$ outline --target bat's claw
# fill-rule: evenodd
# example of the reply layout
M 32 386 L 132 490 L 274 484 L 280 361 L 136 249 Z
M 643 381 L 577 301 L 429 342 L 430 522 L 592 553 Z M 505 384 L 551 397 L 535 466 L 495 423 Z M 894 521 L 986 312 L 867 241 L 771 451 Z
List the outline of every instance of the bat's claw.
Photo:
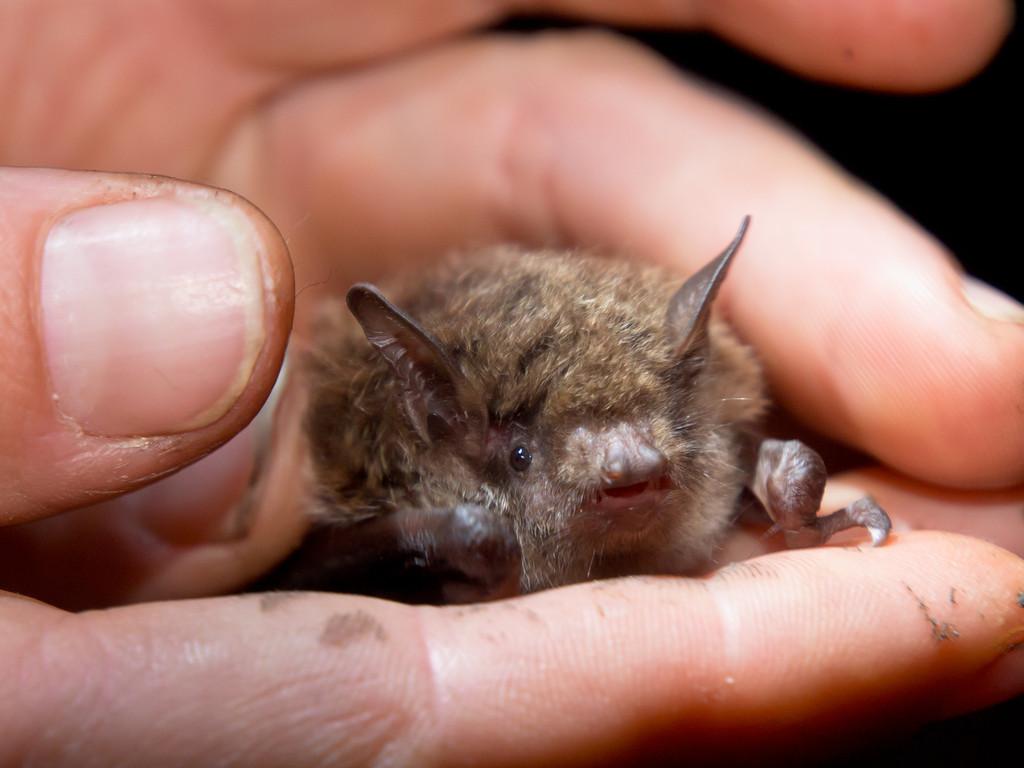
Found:
M 886 541 L 888 537 L 889 528 L 871 527 L 870 526 L 866 529 L 868 530 L 872 540 L 872 546 L 878 546 Z
M 833 533 L 843 529 L 858 526 L 866 528 L 872 538 L 872 546 L 878 546 L 887 540 L 891 527 L 891 522 L 887 514 L 871 496 L 865 496 L 849 505 L 835 514 L 846 516 L 838 522 L 842 523 L 841 527 L 836 528 Z

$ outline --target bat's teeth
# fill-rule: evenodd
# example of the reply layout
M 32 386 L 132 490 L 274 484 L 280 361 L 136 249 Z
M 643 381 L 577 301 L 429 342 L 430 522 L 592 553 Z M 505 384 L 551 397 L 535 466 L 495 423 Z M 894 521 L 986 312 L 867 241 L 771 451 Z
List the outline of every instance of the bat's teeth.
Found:
M 652 489 L 652 480 L 647 480 L 640 482 L 623 486 L 602 489 L 602 496 L 616 498 L 629 498 L 641 496 Z

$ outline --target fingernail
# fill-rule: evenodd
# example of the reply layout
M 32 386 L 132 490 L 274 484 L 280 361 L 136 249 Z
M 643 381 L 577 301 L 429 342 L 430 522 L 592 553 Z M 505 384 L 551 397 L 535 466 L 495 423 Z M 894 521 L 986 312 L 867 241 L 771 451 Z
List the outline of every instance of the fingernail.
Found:
M 966 275 L 963 282 L 964 294 L 969 304 L 980 314 L 987 319 L 999 321 L 1006 321 L 1024 324 L 1024 307 L 1010 296 L 980 280 Z
M 159 435 L 196 429 L 214 422 L 229 409 L 246 385 L 264 340 L 263 304 L 259 238 L 243 213 L 215 199 L 158 198 L 120 202 L 74 211 L 52 226 L 44 248 L 41 271 L 42 334 L 56 407 L 85 431 L 105 435 Z

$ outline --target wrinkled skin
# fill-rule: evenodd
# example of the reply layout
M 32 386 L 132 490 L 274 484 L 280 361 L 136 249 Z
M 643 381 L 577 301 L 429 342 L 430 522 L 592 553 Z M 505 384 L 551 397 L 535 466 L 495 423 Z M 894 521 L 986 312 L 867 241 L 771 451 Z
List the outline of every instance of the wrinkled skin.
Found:
M 895 729 L 993 704 L 1024 691 L 1021 654 L 1024 529 L 1024 412 L 1020 407 L 1024 338 L 1017 309 L 965 284 L 948 253 L 895 209 L 767 117 L 668 68 L 642 49 L 612 35 L 568 32 L 527 39 L 467 34 L 520 4 L 445 2 L 423 13 L 407 3 L 90 2 L 6 3 L 0 11 L 0 115 L 0 252 L 0 585 L 47 601 L 0 596 L 0 643 L 7 672 L 0 676 L 0 762 L 102 766 L 157 755 L 169 764 L 535 763 L 630 759 L 656 753 L 734 759 L 842 750 Z M 887 546 L 768 552 L 765 542 L 738 532 L 707 579 L 634 579 L 569 587 L 477 609 L 421 609 L 343 595 L 171 599 L 228 592 L 269 569 L 301 537 L 301 388 L 281 393 L 279 463 L 264 464 L 256 496 L 243 506 L 260 431 L 252 428 L 195 466 L 134 494 L 122 495 L 205 455 L 243 429 L 272 387 L 297 300 L 293 341 L 301 346 L 317 299 L 468 243 L 587 244 L 693 271 L 732 234 L 737 216 L 748 211 L 763 225 L 721 294 L 721 310 L 761 357 L 777 402 L 814 429 L 878 458 L 878 465 L 839 475 L 826 491 L 826 509 L 871 491 L 892 515 L 897 533 Z M 55 220 L 70 209 L 137 198 L 220 199 L 258 257 L 260 334 L 246 377 L 205 421 L 182 422 L 181 400 L 199 370 L 212 381 L 225 359 L 204 354 L 182 364 L 180 387 L 158 388 L 153 364 L 133 372 L 155 383 L 132 401 L 147 428 L 104 434 L 77 429 L 55 409 L 37 301 L 42 247 Z M 579 3 L 568 0 L 529 6 L 595 20 L 707 28 L 801 73 L 858 87 L 919 91 L 950 87 L 984 66 L 1008 28 L 1010 4 L 959 0 L 923 3 Z M 195 230 L 172 227 L 161 240 L 196 254 Z M 212 183 L 247 196 L 277 225 L 227 192 L 214 194 L 193 184 Z M 110 344 L 124 344 L 138 318 L 128 314 Z M 215 297 L 194 307 L 210 324 L 219 317 Z M 164 173 L 186 182 L 108 173 Z M 28 170 L 26 166 L 94 170 L 90 173 Z M 113 609 L 73 614 L 65 609 L 114 605 Z

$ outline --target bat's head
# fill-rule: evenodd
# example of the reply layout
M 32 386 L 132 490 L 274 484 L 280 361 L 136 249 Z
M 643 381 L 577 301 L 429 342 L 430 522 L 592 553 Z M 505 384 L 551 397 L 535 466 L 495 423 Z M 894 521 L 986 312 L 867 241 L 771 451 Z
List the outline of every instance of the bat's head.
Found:
M 454 269 L 446 280 L 421 287 L 400 310 L 370 284 L 355 285 L 348 294 L 348 305 L 370 343 L 387 362 L 396 398 L 417 445 L 419 475 L 426 497 L 457 498 L 485 505 L 514 522 L 524 555 L 524 587 L 531 588 L 636 570 L 694 567 L 703 560 L 725 527 L 743 480 L 740 430 L 760 413 L 760 376 L 752 357 L 721 324 L 709 322 L 711 304 L 746 230 L 747 221 L 726 250 L 677 289 L 662 271 L 577 256 L 499 252 L 478 256 L 472 268 Z

